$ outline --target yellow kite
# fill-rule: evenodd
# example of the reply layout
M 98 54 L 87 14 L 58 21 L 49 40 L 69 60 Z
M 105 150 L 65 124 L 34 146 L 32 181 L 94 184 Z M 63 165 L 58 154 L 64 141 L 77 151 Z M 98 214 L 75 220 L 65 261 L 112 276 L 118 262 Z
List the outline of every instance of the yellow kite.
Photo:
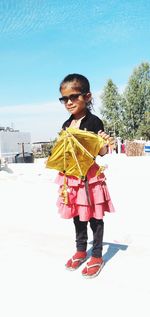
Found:
M 96 157 L 101 149 L 107 142 L 100 136 L 92 132 L 87 131 L 69 127 L 61 131 L 58 138 L 53 147 L 46 163 L 46 167 L 51 169 L 55 169 L 63 173 L 67 176 L 74 176 L 79 178 L 86 179 L 85 178 L 90 167 L 94 164 Z

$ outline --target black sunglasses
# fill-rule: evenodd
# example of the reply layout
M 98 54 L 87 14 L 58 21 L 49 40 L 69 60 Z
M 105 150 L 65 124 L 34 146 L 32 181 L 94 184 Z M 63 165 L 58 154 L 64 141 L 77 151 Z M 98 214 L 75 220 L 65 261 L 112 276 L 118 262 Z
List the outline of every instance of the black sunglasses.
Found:
M 82 95 L 83 96 L 87 94 L 83 93 L 85 94 L 81 93 L 77 93 L 79 94 L 72 94 L 68 96 L 64 96 L 60 98 L 59 99 L 60 102 L 64 104 L 66 104 L 68 101 L 69 99 L 72 103 L 73 102 L 77 99 L 78 99 L 78 97 Z

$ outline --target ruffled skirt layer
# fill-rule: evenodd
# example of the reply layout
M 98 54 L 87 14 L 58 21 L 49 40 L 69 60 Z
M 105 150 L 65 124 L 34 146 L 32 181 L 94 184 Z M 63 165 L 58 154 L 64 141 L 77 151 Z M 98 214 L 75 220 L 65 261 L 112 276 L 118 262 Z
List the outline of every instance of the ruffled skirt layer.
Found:
M 115 212 L 114 207 L 105 181 L 106 179 L 104 173 L 99 174 L 101 175 L 96 176 L 96 172 L 99 170 L 99 166 L 95 163 L 89 170 L 87 176 L 87 183 L 81 179 L 71 176 L 67 176 L 66 180 L 67 182 L 67 187 L 68 201 L 66 205 L 63 199 L 60 194 L 62 190 L 64 183 L 64 174 L 59 173 L 56 179 L 56 182 L 59 186 L 59 195 L 57 203 L 58 210 L 62 218 L 66 218 L 67 219 L 72 218 L 76 216 L 79 216 L 80 221 L 87 221 L 91 218 L 102 219 L 106 212 Z

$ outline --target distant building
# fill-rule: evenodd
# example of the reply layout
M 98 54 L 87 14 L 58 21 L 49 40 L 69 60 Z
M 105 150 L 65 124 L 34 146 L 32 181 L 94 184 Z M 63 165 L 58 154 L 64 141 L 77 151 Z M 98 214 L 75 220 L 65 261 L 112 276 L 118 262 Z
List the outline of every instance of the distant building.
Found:
M 20 132 L 19 130 L 15 130 L 12 128 L 8 127 L 4 128 L 5 127 L 0 127 L 0 158 L 5 159 L 9 162 L 15 162 L 15 156 L 20 153 L 22 153 L 22 154 L 26 152 L 31 153 L 31 136 L 29 132 Z
M 35 158 L 43 157 L 47 157 L 49 154 L 50 150 L 53 145 L 53 141 L 41 141 L 37 142 L 33 142 L 32 145 L 32 151 L 33 153 Z

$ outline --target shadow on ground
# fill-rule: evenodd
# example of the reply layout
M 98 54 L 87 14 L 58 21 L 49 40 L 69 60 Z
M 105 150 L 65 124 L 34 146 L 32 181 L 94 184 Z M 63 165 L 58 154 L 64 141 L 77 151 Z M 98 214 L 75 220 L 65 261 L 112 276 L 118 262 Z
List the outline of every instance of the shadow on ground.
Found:
M 105 242 L 103 242 L 103 247 L 106 246 L 108 246 L 106 253 L 103 254 L 103 259 L 105 263 L 105 264 L 115 256 L 118 252 L 122 251 L 126 251 L 128 247 L 128 245 L 115 243 Z M 87 254 L 88 258 L 91 256 L 92 247 L 88 250 Z M 92 240 L 89 244 L 93 244 Z

